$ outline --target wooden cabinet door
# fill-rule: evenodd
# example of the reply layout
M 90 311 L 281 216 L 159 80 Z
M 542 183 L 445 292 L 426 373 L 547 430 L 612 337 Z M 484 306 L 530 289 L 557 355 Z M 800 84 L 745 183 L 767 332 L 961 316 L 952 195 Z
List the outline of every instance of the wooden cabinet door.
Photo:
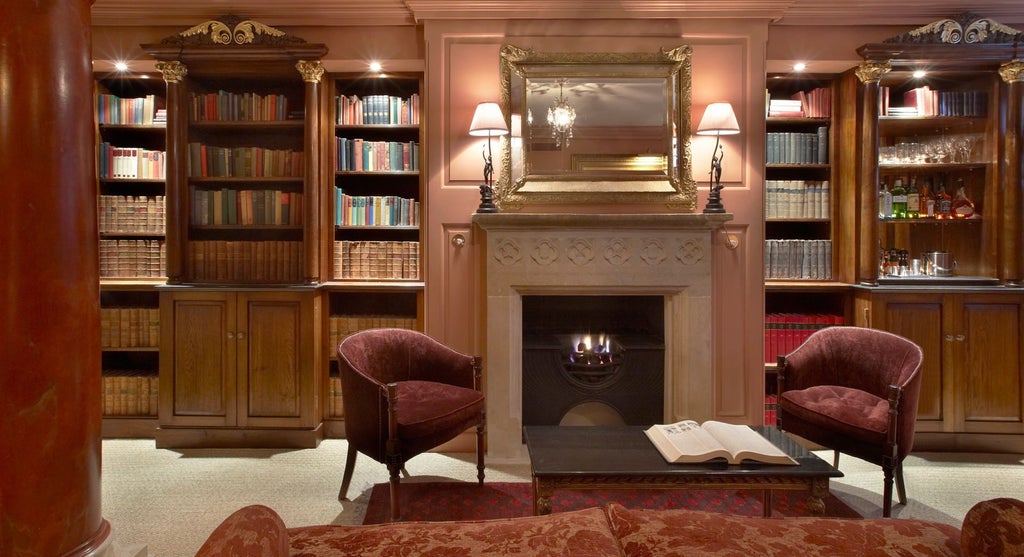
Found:
M 239 403 L 239 425 L 245 427 L 307 427 L 315 425 L 315 394 L 314 293 L 247 292 L 239 294 L 238 313 L 238 369 L 237 396 Z
M 235 296 L 229 293 L 207 292 L 166 293 L 161 294 L 161 308 L 160 395 L 159 412 L 161 425 L 210 427 L 235 425 L 236 421 L 235 385 L 236 347 L 236 319 Z
M 944 340 L 945 323 L 948 319 L 944 297 L 940 294 L 909 294 L 887 295 L 873 295 L 870 326 L 889 331 L 909 339 L 919 345 L 923 350 L 922 378 L 917 421 L 917 431 L 948 431 L 953 427 L 952 416 L 947 408 L 952 395 L 948 369 L 947 344 Z
M 962 422 L 965 431 L 991 433 L 1024 433 L 1024 374 L 1021 369 L 1024 356 L 1022 297 L 1018 294 L 963 294 L 957 322 L 950 334 L 960 362 L 957 375 L 960 396 L 958 421 Z

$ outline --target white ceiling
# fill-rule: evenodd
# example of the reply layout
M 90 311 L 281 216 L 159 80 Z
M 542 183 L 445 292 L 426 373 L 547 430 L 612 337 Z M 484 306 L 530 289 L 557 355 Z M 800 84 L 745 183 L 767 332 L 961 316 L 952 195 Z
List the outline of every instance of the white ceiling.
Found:
M 1009 25 L 1024 23 L 1024 0 L 656 0 L 244 0 L 95 0 L 92 9 L 93 25 L 190 25 L 203 18 L 212 18 L 228 14 L 242 15 L 274 25 L 412 25 L 427 19 L 549 19 L 650 18 L 747 18 L 766 19 L 778 25 L 921 25 L 968 10 Z

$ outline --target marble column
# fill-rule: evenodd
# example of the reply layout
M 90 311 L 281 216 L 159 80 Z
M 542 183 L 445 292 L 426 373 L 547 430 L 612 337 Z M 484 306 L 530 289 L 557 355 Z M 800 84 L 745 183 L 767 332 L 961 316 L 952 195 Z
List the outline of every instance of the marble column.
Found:
M 98 246 L 91 61 L 91 0 L 40 0 L 0 2 L 0 161 L 0 331 L 0 555 L 53 556 L 95 555 L 109 549 L 110 527 L 101 515 L 101 446 Z

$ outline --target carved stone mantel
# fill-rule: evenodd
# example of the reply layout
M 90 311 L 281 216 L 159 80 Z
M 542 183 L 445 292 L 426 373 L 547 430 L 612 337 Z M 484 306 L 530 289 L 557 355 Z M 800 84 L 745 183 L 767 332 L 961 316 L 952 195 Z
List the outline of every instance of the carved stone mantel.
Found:
M 486 300 L 484 364 L 487 401 L 488 459 L 524 459 L 521 437 L 522 417 L 522 295 L 658 295 L 665 299 L 665 422 L 686 418 L 702 420 L 712 418 L 714 374 L 712 352 L 712 239 L 732 214 L 595 214 L 497 213 L 473 215 L 473 221 L 485 238 L 481 246 Z

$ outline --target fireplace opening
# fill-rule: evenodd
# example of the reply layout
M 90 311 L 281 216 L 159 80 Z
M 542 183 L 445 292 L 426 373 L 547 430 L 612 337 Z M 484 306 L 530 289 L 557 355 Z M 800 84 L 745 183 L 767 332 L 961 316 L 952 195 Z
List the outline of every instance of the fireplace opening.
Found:
M 523 338 L 522 403 L 523 425 L 647 425 L 662 422 L 664 411 L 664 301 L 663 296 L 607 295 L 543 295 L 522 297 Z

